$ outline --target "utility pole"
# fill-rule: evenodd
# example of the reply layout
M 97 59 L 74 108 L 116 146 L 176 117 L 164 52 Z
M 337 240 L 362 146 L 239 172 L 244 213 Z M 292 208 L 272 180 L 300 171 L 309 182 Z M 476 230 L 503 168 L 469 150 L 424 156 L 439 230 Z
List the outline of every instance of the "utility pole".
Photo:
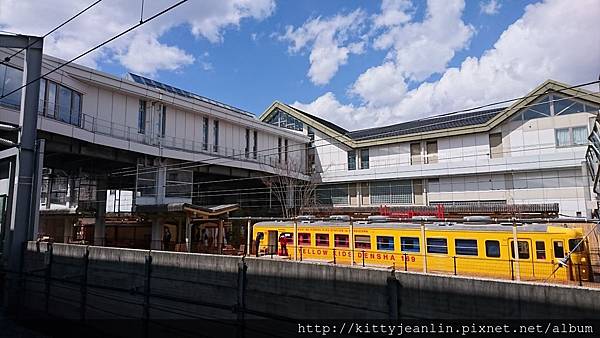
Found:
M 8 232 L 10 233 L 8 244 L 4 249 L 3 254 L 7 256 L 8 270 L 12 272 L 21 271 L 23 262 L 23 246 L 26 241 L 33 239 L 36 219 L 32 210 L 36 210 L 36 203 L 39 204 L 39 190 L 35 186 L 38 181 L 37 177 L 39 173 L 35 165 L 43 165 L 36 160 L 37 122 L 37 113 L 38 109 L 43 43 L 43 39 L 39 37 L 19 35 L 0 35 L 0 47 L 24 49 L 23 83 L 24 87 L 22 90 L 18 136 L 16 151 L 12 156 L 0 156 L 0 160 L 10 158 L 15 163 L 14 170 L 13 194 L 9 200 L 10 215 Z M 18 285 L 17 275 L 13 273 L 8 273 L 7 304 L 9 312 L 17 308 L 18 301 L 16 289 Z

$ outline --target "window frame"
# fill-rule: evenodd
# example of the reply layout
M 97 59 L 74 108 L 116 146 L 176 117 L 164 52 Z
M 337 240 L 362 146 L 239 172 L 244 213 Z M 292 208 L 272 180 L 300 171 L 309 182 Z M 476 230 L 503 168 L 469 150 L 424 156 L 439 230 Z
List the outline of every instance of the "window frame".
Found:
M 311 233 L 298 233 L 298 246 L 300 246 L 308 244 L 308 246 L 312 245 L 312 238 Z
M 369 169 L 370 167 L 369 148 L 365 148 L 360 150 L 360 170 Z M 366 161 L 365 158 L 365 153 L 366 155 Z
M 426 249 L 428 254 L 437 254 L 448 255 L 448 239 L 444 237 L 430 237 L 426 238 Z M 430 241 L 434 241 L 438 240 L 442 241 L 446 244 L 444 245 L 436 245 L 430 244 Z M 433 247 L 445 248 L 445 250 L 443 251 L 431 251 L 432 246 Z
M 318 247 L 329 247 L 330 245 L 330 234 L 328 233 L 315 233 L 315 246 Z M 320 236 L 324 236 L 325 239 L 326 237 L 326 241 L 325 241 L 322 239 L 320 239 Z
M 546 260 L 547 258 L 545 241 L 541 240 L 536 240 L 535 243 L 535 256 L 536 260 Z M 540 253 L 544 254 L 543 255 L 543 257 L 540 257 Z M 539 244 L 541 244 L 541 248 L 540 250 Z
M 348 150 L 347 153 L 347 169 L 348 171 L 352 171 L 357 169 L 356 152 L 356 150 Z
M 454 242 L 455 250 L 455 255 L 460 256 L 478 256 L 479 254 L 478 241 L 477 239 L 455 238 Z M 466 247 L 464 246 L 465 242 L 469 242 L 470 243 L 474 242 L 475 246 L 473 247 Z M 460 247 L 458 241 L 463 241 L 462 245 Z M 463 249 L 467 248 L 467 250 Z M 473 250 L 474 247 L 474 252 Z
M 367 250 L 371 250 L 372 245 L 371 242 L 371 236 L 369 235 L 354 235 L 354 245 L 355 249 Z M 366 238 L 368 238 L 368 242 L 366 241 L 362 241 Z M 367 245 L 364 248 L 363 245 Z M 360 236 L 360 240 L 358 240 L 359 238 Z
M 561 128 L 554 128 L 555 134 L 555 148 L 566 148 L 571 147 L 586 146 L 588 143 L 588 137 L 590 133 L 588 126 L 584 126 L 580 125 L 581 126 L 576 126 Z M 574 134 L 575 129 L 586 129 L 586 137 L 584 143 L 575 143 Z M 568 143 L 564 145 L 559 145 L 558 131 L 567 131 L 568 137 Z
M 385 236 L 381 235 L 383 236 L 376 236 L 376 247 L 378 251 L 395 251 L 395 237 L 393 236 Z M 389 240 L 390 238 L 391 240 L 391 247 L 385 248 L 382 247 L 385 245 L 389 246 L 389 242 L 387 243 L 382 242 L 379 240 L 384 239 L 384 238 Z
M 349 235 L 347 234 L 334 234 L 334 247 L 337 248 L 349 248 L 350 243 L 349 240 Z M 341 237 L 345 237 L 345 242 L 344 242 L 339 239 Z M 345 243 L 345 245 L 343 244 L 339 244 L 341 243 Z
M 138 111 L 138 133 L 141 134 L 145 134 L 146 132 L 147 111 L 147 101 L 142 99 L 139 100 Z
M 519 252 L 519 260 L 530 260 L 532 256 L 531 253 L 530 246 L 531 246 L 528 240 L 521 240 L 517 239 L 517 244 Z M 510 256 L 513 260 L 515 259 L 514 246 L 514 240 L 510 238 L 509 243 L 510 249 L 509 247 Z M 527 256 L 525 257 L 521 257 L 521 248 L 520 243 L 525 243 L 527 247 Z
M 485 240 L 484 244 L 485 246 L 485 250 L 486 258 L 500 258 L 501 256 L 501 250 L 500 241 L 498 240 Z M 491 255 L 490 253 L 489 244 L 490 244 L 493 243 L 494 243 L 496 249 L 497 247 L 497 255 Z
M 416 252 L 420 252 L 420 239 L 419 237 L 405 236 L 400 236 L 400 240 L 401 252 L 409 252 L 413 253 Z M 414 243 L 409 244 L 404 242 L 407 239 L 416 240 L 416 248 Z M 408 247 L 409 246 L 412 248 L 408 249 Z
M 219 120 L 215 119 L 214 121 L 213 119 L 213 152 L 218 152 L 219 150 L 219 131 L 220 129 L 219 124 Z

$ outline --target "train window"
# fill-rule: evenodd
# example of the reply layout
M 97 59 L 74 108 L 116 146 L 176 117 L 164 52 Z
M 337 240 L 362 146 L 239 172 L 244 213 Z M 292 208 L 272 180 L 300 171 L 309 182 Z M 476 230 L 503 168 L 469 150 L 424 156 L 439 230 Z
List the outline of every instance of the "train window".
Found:
M 316 234 L 316 246 L 329 246 L 329 234 Z
M 337 247 L 348 248 L 349 246 L 349 236 L 347 235 L 339 234 L 335 234 L 334 237 L 334 246 Z
M 545 244 L 545 242 L 543 241 L 536 241 L 536 259 L 542 259 L 540 260 L 546 259 Z
M 476 256 L 478 255 L 477 240 L 465 239 L 455 239 L 455 251 L 457 255 L 467 255 Z
M 369 250 L 371 249 L 371 245 L 370 236 L 366 235 L 355 235 L 355 247 L 358 249 L 365 249 Z
M 377 250 L 392 251 L 394 250 L 394 237 L 390 236 L 377 236 Z
M 486 252 L 486 256 L 489 257 L 500 257 L 500 245 L 499 241 L 495 240 L 486 240 L 485 242 Z
M 311 244 L 311 242 L 310 233 L 299 233 L 298 236 L 298 244 L 301 245 L 306 245 L 310 246 Z
M 427 252 L 430 253 L 437 253 L 446 254 L 448 253 L 447 240 L 448 239 L 442 238 L 427 238 Z
M 568 244 L 569 242 L 569 250 L 575 252 L 582 252 L 584 247 L 584 243 L 579 244 L 582 239 L 580 238 L 576 238 L 578 239 L 569 239 Z
M 564 249 L 563 242 L 561 241 L 554 241 L 553 245 L 554 251 L 554 257 L 557 258 L 564 258 L 565 254 L 564 253 Z
M 420 247 L 419 238 L 417 237 L 401 237 L 401 251 L 406 252 L 418 252 L 420 251 Z
M 529 251 L 529 242 L 525 241 L 519 241 L 518 239 L 517 244 L 519 255 L 519 259 L 529 259 L 530 256 Z M 514 250 L 514 241 L 510 240 L 510 245 L 511 257 L 515 259 Z

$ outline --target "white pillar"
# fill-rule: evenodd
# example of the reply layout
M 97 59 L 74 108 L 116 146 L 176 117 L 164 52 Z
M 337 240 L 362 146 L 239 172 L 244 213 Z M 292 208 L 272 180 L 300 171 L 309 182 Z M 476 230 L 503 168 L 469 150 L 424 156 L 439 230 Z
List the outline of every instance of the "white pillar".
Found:
M 162 225 L 162 221 L 160 218 L 156 217 L 152 218 L 151 237 L 151 249 L 154 250 L 162 250 L 162 238 L 163 232 Z

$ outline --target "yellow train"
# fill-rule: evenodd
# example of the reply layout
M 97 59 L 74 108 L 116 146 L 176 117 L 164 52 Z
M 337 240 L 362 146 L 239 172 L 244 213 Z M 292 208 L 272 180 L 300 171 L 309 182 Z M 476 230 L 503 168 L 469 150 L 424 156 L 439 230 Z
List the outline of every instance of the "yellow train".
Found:
M 398 270 L 431 272 L 522 280 L 575 281 L 591 281 L 593 276 L 587 242 L 581 229 L 541 224 L 518 225 L 515 230 L 512 225 L 438 223 L 431 222 L 420 224 L 383 222 L 379 223 L 341 222 L 287 222 L 258 222 L 252 226 L 253 252 L 258 255 L 282 256 L 293 260 L 324 261 L 337 264 L 351 264 L 361 266 L 378 266 L 391 267 Z M 516 229 L 516 247 L 514 242 Z

